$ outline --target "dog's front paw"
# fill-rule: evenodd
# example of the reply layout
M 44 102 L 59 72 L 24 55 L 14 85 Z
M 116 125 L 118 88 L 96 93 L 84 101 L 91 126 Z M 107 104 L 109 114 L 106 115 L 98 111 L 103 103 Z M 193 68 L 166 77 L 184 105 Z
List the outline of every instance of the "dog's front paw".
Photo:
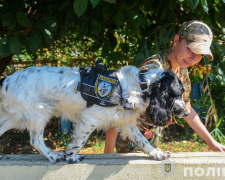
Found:
M 154 149 L 154 150 L 149 153 L 151 154 L 149 154 L 151 159 L 160 161 L 161 160 L 165 160 L 169 158 L 171 154 L 171 152 L 170 151 L 166 151 L 164 152 L 159 149 Z
M 69 153 L 68 155 L 67 153 L 66 161 L 71 164 L 75 163 L 79 163 L 80 162 L 84 159 L 84 155 L 80 155 L 76 154 L 76 155 L 73 153 Z
M 50 156 L 48 158 L 51 163 L 55 163 L 60 162 L 60 161 L 65 159 L 65 153 L 63 152 L 51 152 L 51 154 L 50 152 L 48 156 Z

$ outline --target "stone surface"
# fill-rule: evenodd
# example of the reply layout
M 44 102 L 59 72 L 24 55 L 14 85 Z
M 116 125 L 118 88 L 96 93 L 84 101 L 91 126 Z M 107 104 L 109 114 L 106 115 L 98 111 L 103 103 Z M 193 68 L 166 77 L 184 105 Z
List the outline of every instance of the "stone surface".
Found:
M 65 161 L 56 164 L 52 164 L 42 155 L 37 154 L 29 155 L 3 155 L 3 157 L 0 161 L 0 180 L 19 180 L 23 179 L 30 180 L 48 179 L 49 180 L 64 179 L 68 180 L 71 179 L 75 180 L 76 179 L 98 179 L 96 180 L 105 179 L 145 179 L 168 179 L 166 180 L 175 179 L 225 179 L 225 154 L 221 152 L 192 152 L 190 153 L 173 153 L 169 159 L 165 161 L 160 161 L 150 160 L 147 155 L 141 153 L 119 154 L 89 154 L 85 155 L 85 159 L 80 163 L 74 164 L 69 164 Z M 185 168 L 191 168 L 194 174 L 191 176 L 190 171 L 188 171 L 185 177 Z M 211 170 L 209 176 L 206 175 L 209 167 Z M 164 170 L 169 167 L 171 163 L 169 172 Z M 212 173 L 215 169 L 215 175 Z

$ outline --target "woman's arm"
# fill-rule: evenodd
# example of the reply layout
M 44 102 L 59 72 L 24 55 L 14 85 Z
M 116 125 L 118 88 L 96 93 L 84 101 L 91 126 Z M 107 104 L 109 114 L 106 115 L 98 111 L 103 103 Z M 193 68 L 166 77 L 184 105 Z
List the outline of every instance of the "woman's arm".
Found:
M 216 151 L 225 151 L 225 146 L 222 145 L 213 139 L 213 138 L 205 127 L 201 121 L 200 117 L 198 115 L 192 107 L 191 106 L 189 101 L 187 104 L 186 102 L 187 109 L 188 107 L 189 115 L 183 119 L 187 120 L 186 121 L 195 132 L 206 142 L 211 150 Z
M 105 146 L 104 153 L 114 153 L 114 149 L 118 133 L 119 132 L 114 129 L 116 128 L 111 127 L 113 128 L 109 128 L 106 132 L 105 139 Z

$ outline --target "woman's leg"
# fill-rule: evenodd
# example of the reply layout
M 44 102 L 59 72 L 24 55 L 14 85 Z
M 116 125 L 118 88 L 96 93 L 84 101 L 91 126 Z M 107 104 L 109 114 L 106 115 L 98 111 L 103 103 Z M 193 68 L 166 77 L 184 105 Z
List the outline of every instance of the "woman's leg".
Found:
M 118 130 L 117 132 L 113 126 L 112 128 L 110 128 L 106 131 L 105 140 L 105 146 L 104 153 L 114 153 L 114 149 L 116 141 L 118 134 Z

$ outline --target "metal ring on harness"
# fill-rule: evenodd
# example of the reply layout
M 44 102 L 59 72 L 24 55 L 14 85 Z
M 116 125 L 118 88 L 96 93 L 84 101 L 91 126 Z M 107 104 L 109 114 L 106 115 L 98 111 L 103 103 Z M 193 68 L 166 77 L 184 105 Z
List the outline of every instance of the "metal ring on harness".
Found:
M 75 83 L 74 88 L 74 92 L 77 93 L 77 91 L 78 93 L 77 88 L 79 81 Z
M 142 93 L 144 93 L 149 91 L 149 85 L 150 83 L 148 79 L 147 82 L 147 88 L 142 90 L 141 89 Z

